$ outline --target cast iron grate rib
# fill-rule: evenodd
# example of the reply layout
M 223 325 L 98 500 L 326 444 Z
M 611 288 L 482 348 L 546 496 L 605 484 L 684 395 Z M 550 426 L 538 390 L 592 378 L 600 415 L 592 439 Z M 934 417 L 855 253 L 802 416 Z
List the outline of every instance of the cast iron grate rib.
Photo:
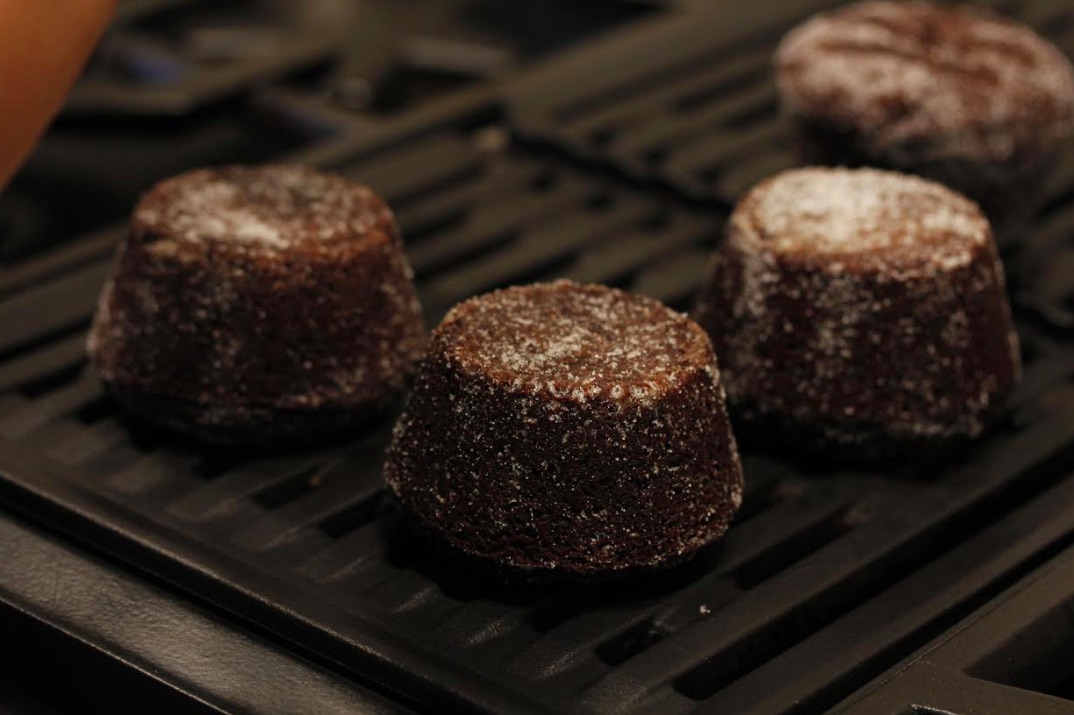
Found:
M 327 64 L 343 50 L 353 7 L 349 0 L 315 0 L 292 6 L 260 0 L 227 0 L 219 3 L 200 0 L 149 1 L 121 6 L 118 19 L 121 26 L 112 30 L 102 43 L 87 74 L 79 82 L 65 106 L 66 115 L 87 114 L 169 116 L 188 114 L 212 102 L 247 93 L 256 83 L 288 78 Z
M 839 712 L 882 715 L 908 713 L 965 712 L 1004 713 L 1064 713 L 1074 711 L 1074 669 L 1068 656 L 1074 644 L 1074 550 L 1067 548 L 1048 564 L 1017 584 L 952 632 L 924 650 L 922 658 L 910 662 L 907 666 L 848 702 Z
M 696 563 L 623 586 L 511 588 L 477 579 L 436 557 L 400 528 L 382 493 L 380 463 L 388 422 L 348 445 L 280 457 L 205 449 L 125 421 L 85 368 L 82 341 L 118 229 L 87 239 L 0 278 L 0 498 L 256 623 L 260 628 L 434 708 L 462 706 L 485 711 L 560 711 L 569 705 L 597 712 L 822 712 L 1027 569 L 1074 541 L 1063 507 L 1074 495 L 1066 465 L 1074 451 L 1074 348 L 1059 329 L 1028 310 L 1018 314 L 1028 373 L 1003 425 L 970 452 L 948 462 L 876 472 L 833 470 L 821 464 L 789 464 L 756 451 L 745 454 L 748 488 L 743 511 L 724 541 Z M 566 276 L 640 290 L 686 309 L 731 200 L 699 202 L 673 183 L 661 191 L 529 146 L 513 144 L 497 103 L 475 94 L 475 100 L 420 123 L 408 118 L 340 148 L 317 152 L 316 162 L 376 186 L 396 208 L 431 321 L 460 298 L 504 284 Z M 690 109 L 727 105 L 728 126 L 765 136 L 772 109 L 762 101 L 763 73 L 704 78 L 679 102 Z M 567 119 L 630 101 L 626 93 L 609 91 L 602 102 L 575 104 Z M 1046 219 L 1074 211 L 1066 184 L 1058 182 Z M 1032 248 L 1060 255 L 1065 246 L 1033 237 Z M 644 124 L 652 106 L 641 99 L 631 115 Z M 595 72 L 586 83 L 615 87 Z M 1067 156 L 1058 175 L 1074 177 Z M 772 38 L 770 29 L 748 36 Z

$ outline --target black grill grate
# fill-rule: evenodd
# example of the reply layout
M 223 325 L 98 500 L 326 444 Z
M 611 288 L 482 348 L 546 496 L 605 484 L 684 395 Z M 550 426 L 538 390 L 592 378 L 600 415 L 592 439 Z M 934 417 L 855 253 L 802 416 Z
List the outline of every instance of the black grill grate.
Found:
M 1071 610 L 1074 605 L 1074 550 L 1067 549 L 1050 564 L 995 601 L 955 631 L 925 651 L 927 659 L 914 663 L 849 703 L 841 712 L 865 715 L 954 712 L 1011 713 L 1066 713 L 1072 710 L 1074 674 L 1069 653 L 1074 644 Z
M 823 712 L 1022 574 L 1074 542 L 1065 506 L 1074 495 L 1068 467 L 1074 451 L 1074 349 L 1061 326 L 1040 309 L 1017 311 L 1028 373 L 1003 425 L 972 451 L 953 461 L 873 472 L 789 464 L 759 453 L 744 454 L 748 485 L 743 511 L 723 543 L 696 564 L 628 586 L 509 588 L 477 580 L 428 554 L 403 531 L 383 499 L 379 465 L 388 425 L 335 449 L 275 457 L 202 449 L 123 420 L 83 365 L 83 337 L 120 228 L 91 237 L 0 277 L 0 499 L 238 615 L 293 646 L 438 709 L 453 705 L 481 711 L 561 711 L 570 704 L 596 712 Z M 639 290 L 686 309 L 733 198 L 753 176 L 788 163 L 765 69 L 773 38 L 809 8 L 767 13 L 759 6 L 756 23 L 729 25 L 725 8 L 664 19 L 505 86 L 506 99 L 493 90 L 473 92 L 312 151 L 306 159 L 375 185 L 396 209 L 431 320 L 460 298 L 507 283 L 566 276 Z M 626 164 L 606 154 L 580 154 L 569 136 L 594 116 L 630 117 L 629 130 L 606 140 L 609 146 L 633 136 L 672 136 L 678 155 L 709 161 L 721 145 L 738 151 L 710 165 L 714 183 L 691 187 L 677 178 L 606 170 Z M 1064 157 L 1043 226 L 1070 220 L 1074 157 Z M 623 71 L 681 54 L 657 83 L 626 81 Z M 708 123 L 669 122 L 659 108 L 680 97 L 686 83 L 689 112 L 703 112 Z M 1041 230 L 1028 244 L 1026 255 L 1061 257 L 1071 247 Z M 1014 263 L 1016 292 L 1044 296 L 1020 271 L 1032 263 L 1018 255 Z M 549 88 L 574 93 L 583 86 L 582 97 L 559 101 Z M 538 100 L 570 110 L 538 111 Z M 538 125 L 548 130 L 538 147 L 533 141 Z
M 709 23 L 687 16 L 640 37 L 625 38 L 618 52 L 597 60 L 597 71 L 583 71 L 591 57 L 569 58 L 522 82 L 515 92 L 515 119 L 521 137 L 561 148 L 578 159 L 610 165 L 631 178 L 667 185 L 684 195 L 705 203 L 731 205 L 740 193 L 761 178 L 792 165 L 786 129 L 776 110 L 777 100 L 771 72 L 773 48 L 787 28 L 812 10 L 838 4 L 832 1 L 814 0 L 806 5 L 768 2 L 754 12 L 766 19 L 742 31 L 731 12 Z
M 9 266 L 58 243 L 121 219 L 142 189 L 165 177 L 206 164 L 265 161 L 300 150 L 348 130 L 364 131 L 439 95 L 451 95 L 559 47 L 656 11 L 660 3 L 643 0 L 587 0 L 561 8 L 542 0 L 506 12 L 493 0 L 418 0 L 403 6 L 393 0 L 308 0 L 299 3 L 274 0 L 125 0 L 118 8 L 116 21 L 65 105 L 64 111 L 24 168 L 0 198 L 0 265 Z M 564 21 L 564 15 L 582 18 L 577 22 Z
M 89 114 L 163 116 L 184 115 L 227 97 L 245 94 L 253 84 L 290 77 L 331 61 L 342 52 L 354 7 L 350 0 L 313 0 L 292 6 L 261 0 L 228 0 L 220 2 L 166 0 L 129 4 L 120 15 L 122 27 L 106 36 L 87 74 L 80 80 L 65 106 L 66 115 Z

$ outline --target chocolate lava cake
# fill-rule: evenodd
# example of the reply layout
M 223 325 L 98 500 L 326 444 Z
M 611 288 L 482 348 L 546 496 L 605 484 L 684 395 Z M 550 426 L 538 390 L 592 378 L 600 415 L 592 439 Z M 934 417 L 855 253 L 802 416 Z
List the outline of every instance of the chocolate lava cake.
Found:
M 776 54 L 777 76 L 782 104 L 797 128 L 806 164 L 857 166 L 866 165 L 918 174 L 945 184 L 967 195 L 982 207 L 1002 241 L 1015 236 L 1032 215 L 1059 144 L 1074 131 L 1074 70 L 1063 53 L 1025 26 L 978 8 L 881 1 L 859 3 L 817 16 L 789 33 Z
M 425 336 L 421 310 L 396 224 L 388 206 L 368 188 L 338 176 L 296 166 L 234 167 L 192 171 L 158 184 L 142 196 L 131 217 L 129 233 L 119 249 L 114 274 L 103 289 L 87 345 L 91 360 L 105 386 L 131 411 L 152 422 L 219 443 L 301 442 L 330 435 L 365 421 L 393 401 L 422 353 Z
M 987 220 L 975 204 L 943 186 L 920 178 L 875 170 L 807 168 L 782 173 L 758 185 L 739 203 L 730 220 L 725 243 L 715 252 L 694 316 L 713 338 L 738 429 L 746 431 L 753 440 L 856 460 L 907 456 L 978 436 L 1000 411 L 1020 377 L 1020 356 L 1005 290 L 1003 272 Z
M 655 300 L 605 287 L 560 281 L 497 291 L 465 301 L 454 308 L 435 331 L 404 414 L 395 428 L 385 467 L 387 483 L 406 513 L 451 552 L 516 575 L 544 578 L 596 578 L 666 566 L 685 559 L 723 534 L 741 502 L 742 474 L 710 341 L 699 326 Z

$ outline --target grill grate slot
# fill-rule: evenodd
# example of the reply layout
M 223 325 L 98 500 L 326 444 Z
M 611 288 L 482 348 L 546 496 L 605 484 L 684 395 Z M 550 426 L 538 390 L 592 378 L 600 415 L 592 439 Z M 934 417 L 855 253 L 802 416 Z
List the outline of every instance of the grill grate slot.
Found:
M 844 535 L 852 528 L 851 517 L 846 513 L 840 513 L 802 531 L 790 535 L 786 541 L 776 546 L 770 553 L 762 554 L 752 561 L 742 565 L 731 574 L 732 581 L 737 588 L 746 591 L 753 589 L 767 580 L 786 570 L 796 563 L 818 552 Z
M 235 469 L 224 471 L 215 464 L 205 467 L 205 473 L 212 475 L 212 479 L 201 488 L 190 493 L 168 506 L 168 512 L 178 518 L 195 522 L 206 521 L 224 516 L 240 502 L 248 497 L 273 503 L 283 494 L 289 493 L 295 489 L 297 483 L 304 482 L 309 490 L 315 487 L 310 483 L 317 461 L 307 458 L 278 460 L 266 463 L 256 462 L 242 464 Z
M 79 332 L 73 338 L 62 340 L 24 357 L 5 363 L 2 369 L 3 378 L 0 382 L 0 389 L 9 389 L 16 386 L 19 394 L 30 399 L 51 393 L 75 381 L 83 371 L 85 360 L 85 343 L 84 334 Z
M 320 529 L 329 538 L 338 539 L 368 523 L 383 513 L 382 488 L 378 473 L 376 481 L 371 481 L 359 472 L 335 479 L 325 476 L 325 469 L 314 473 L 312 479 L 321 479 L 321 485 L 284 504 L 262 504 L 274 509 L 236 535 L 235 541 L 241 548 L 256 553 L 268 551 L 295 541 L 303 531 L 315 527 Z M 352 465 L 348 471 L 358 471 Z M 367 474 L 373 474 L 372 470 L 367 470 Z
M 1064 712 L 1070 708 L 1060 701 L 1074 699 L 1070 686 L 1071 678 L 1070 659 L 1066 657 L 1071 641 L 1071 579 L 1072 551 L 1068 539 L 1053 547 L 1054 562 L 1032 573 L 961 624 L 950 636 L 930 647 L 928 660 L 912 661 L 879 686 L 850 701 L 844 710 L 855 715 L 867 713 L 897 713 L 911 701 L 921 704 L 914 712 L 948 712 L 954 706 L 951 692 L 964 693 L 957 706 L 965 708 L 972 702 L 976 712 L 989 713 L 1026 712 Z
M 378 520 L 364 525 L 348 533 L 312 555 L 297 567 L 299 573 L 315 581 L 324 582 L 339 581 L 353 576 L 365 567 L 371 567 L 383 559 L 387 550 L 387 545 L 382 532 L 384 525 Z

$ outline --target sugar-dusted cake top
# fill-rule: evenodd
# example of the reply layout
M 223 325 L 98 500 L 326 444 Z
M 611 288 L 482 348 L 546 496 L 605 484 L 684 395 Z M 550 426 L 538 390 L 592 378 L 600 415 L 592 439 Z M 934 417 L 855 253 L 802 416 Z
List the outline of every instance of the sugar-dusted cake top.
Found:
M 666 392 L 700 370 L 716 370 L 709 339 L 697 324 L 653 299 L 602 286 L 579 284 L 563 280 L 555 282 L 503 289 L 463 302 L 451 311 L 434 335 L 434 350 L 439 349 L 466 371 L 478 372 L 514 388 L 538 392 L 547 390 L 554 396 L 583 401 L 599 397 L 617 400 L 646 401 Z
M 391 213 L 382 200 L 367 187 L 334 174 L 294 165 L 234 166 L 191 171 L 159 183 L 140 197 L 131 220 L 132 231 L 138 235 L 184 242 L 221 244 L 281 251 L 359 240 L 374 231 L 394 231 Z
M 833 267 L 891 267 L 895 272 L 931 268 L 948 269 L 967 264 L 976 250 L 992 241 L 988 221 L 973 202 L 937 183 L 898 173 L 870 169 L 808 168 L 786 171 L 757 185 L 740 203 L 731 219 L 735 240 L 757 241 L 768 251 Z
M 938 156 L 955 156 L 1003 161 L 1022 151 L 1045 148 L 1074 131 L 1074 68 L 1061 52 L 1029 28 L 980 9 L 915 2 L 907 3 L 871 0 L 816 16 L 786 35 L 776 55 L 779 86 L 790 111 L 855 129 L 879 148 L 907 147 Z

